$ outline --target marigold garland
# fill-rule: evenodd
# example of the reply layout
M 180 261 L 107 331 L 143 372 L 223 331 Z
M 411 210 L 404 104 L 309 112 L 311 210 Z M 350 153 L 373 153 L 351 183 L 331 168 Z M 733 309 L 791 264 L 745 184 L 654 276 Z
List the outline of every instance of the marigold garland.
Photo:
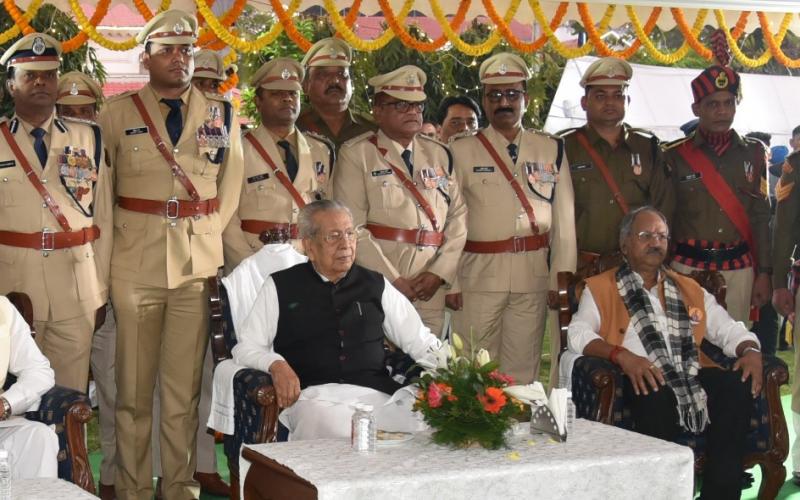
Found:
M 0 44 L 3 44 L 16 37 L 21 33 L 20 20 L 14 18 L 15 14 L 21 19 L 25 21 L 31 21 L 38 11 L 42 4 L 42 0 L 33 0 L 29 5 L 28 9 L 25 13 L 21 13 L 13 1 L 9 3 L 14 7 L 10 10 L 6 4 L 6 0 L 4 0 L 4 6 L 14 21 L 14 24 L 9 29 L 2 33 L 0 33 Z
M 780 47 L 780 45 L 791 22 L 793 15 L 790 13 L 785 14 L 780 27 L 778 35 L 779 40 L 776 40 L 770 30 L 766 16 L 763 12 L 759 12 L 758 15 L 763 34 L 771 53 L 779 63 L 786 67 L 794 69 L 800 68 L 800 59 L 789 59 Z
M 290 14 L 285 10 L 279 0 L 270 0 L 270 3 L 281 24 L 282 24 L 287 35 L 301 50 L 305 52 L 309 50 L 312 44 L 304 35 L 298 31 L 292 19 L 295 11 Z
M 137 42 L 135 36 L 128 39 L 122 42 L 115 42 L 108 39 L 98 32 L 87 18 L 80 5 L 78 0 L 69 0 L 70 7 L 77 21 L 79 26 L 87 36 L 100 45 L 110 50 L 119 51 L 129 50 L 137 46 Z
M 501 34 L 512 47 L 517 50 L 524 53 L 532 53 L 542 48 L 547 42 L 547 36 L 544 34 L 540 35 L 537 39 L 529 43 L 523 42 L 514 34 L 509 25 L 501 18 L 488 0 L 483 0 L 488 17 L 494 22 Z M 550 29 L 554 30 L 560 25 L 567 10 L 568 2 L 561 2 L 557 8 L 553 18 L 550 22 Z
M 537 21 L 539 23 L 552 46 L 559 54 L 566 58 L 573 58 L 582 57 L 590 53 L 594 45 L 590 40 L 580 48 L 574 48 L 568 47 L 561 42 L 556 35 L 553 29 L 550 28 L 545 15 L 538 0 L 528 0 L 531 6 Z M 609 25 L 615 9 L 615 5 L 609 5 L 606 9 L 605 13 L 599 24 L 600 31 L 605 31 Z
M 241 14 L 246 4 L 246 0 L 236 0 L 220 21 L 220 24 L 226 28 L 231 26 Z M 198 38 L 198 39 L 195 45 L 199 47 L 203 47 L 214 42 L 215 41 L 220 40 L 211 29 L 205 28 Z M 205 21 L 205 18 L 198 10 L 198 20 L 201 16 Z M 208 4 L 209 9 L 213 3 L 213 0 Z
M 355 0 L 351 6 L 345 18 L 345 22 L 348 27 L 352 27 L 357 19 L 360 11 L 362 0 Z
M 483 43 L 472 45 L 463 41 L 458 33 L 454 32 L 447 21 L 443 11 L 437 0 L 430 0 L 431 7 L 435 18 L 439 23 L 443 30 L 444 34 L 448 40 L 456 49 L 465 54 L 475 57 L 488 53 L 499 43 L 502 38 L 499 30 L 494 30 L 490 36 Z M 521 0 L 512 0 L 504 19 L 506 23 L 511 22 L 519 7 Z
M 61 43 L 63 53 L 70 53 L 82 47 L 86 42 L 89 36 L 83 31 L 79 31 L 79 33 L 65 41 Z M 89 20 L 89 24 L 96 27 L 105 17 L 107 15 L 111 0 L 100 0 L 93 15 Z
M 662 64 L 673 64 L 685 57 L 691 47 L 688 41 L 685 39 L 681 47 L 671 54 L 666 54 L 657 49 L 643 29 L 641 23 L 635 10 L 632 6 L 626 6 L 627 13 L 637 35 L 637 40 L 640 40 L 648 54 Z M 702 30 L 707 13 L 707 10 L 699 10 L 696 19 L 691 31 L 695 37 Z
M 145 21 L 148 21 L 153 18 L 155 14 L 150 10 L 144 0 L 134 0 L 134 4 L 140 14 L 144 17 Z M 162 0 L 162 1 L 156 13 L 160 13 L 168 10 L 171 4 L 171 0 Z
M 387 0 L 378 0 L 388 24 L 388 25 L 394 33 L 407 46 L 422 52 L 432 52 L 443 46 L 448 41 L 447 37 L 444 33 L 434 41 L 430 42 L 425 42 L 417 40 L 411 36 L 403 25 L 398 20 L 395 16 Z M 472 0 L 465 0 L 460 2 L 458 10 L 452 20 L 449 22 L 451 30 L 455 30 L 459 29 L 465 18 Z
M 36 32 L 36 30 L 30 26 L 29 22 L 33 17 L 29 18 L 22 13 L 16 5 L 15 0 L 3 0 L 3 4 L 6 10 L 14 22 L 14 23 L 21 31 L 25 35 Z
M 587 4 L 583 3 L 578 3 L 578 11 L 589 39 L 595 47 L 598 54 L 604 57 L 618 57 L 624 59 L 629 59 L 640 47 L 642 42 L 638 37 L 631 46 L 621 51 L 617 51 L 613 50 L 605 44 L 596 28 Z M 643 30 L 643 33 L 647 38 L 654 28 L 660 15 L 661 11 L 661 7 L 657 7 L 652 10 L 647 22 Z
M 724 14 L 722 10 L 718 9 L 714 11 L 719 28 L 723 31 L 725 35 L 732 53 L 740 63 L 749 68 L 755 68 L 766 64 L 772 56 L 769 45 L 758 58 L 751 58 L 742 52 L 736 41 L 732 36 L 726 24 Z M 786 33 L 784 30 L 783 34 L 779 33 L 779 40 L 782 41 Z
M 198 10 L 204 17 L 209 26 L 217 37 L 233 49 L 242 52 L 253 53 L 261 50 L 268 45 L 275 41 L 284 29 L 282 23 L 277 22 L 271 27 L 269 31 L 257 39 L 252 41 L 247 41 L 235 36 L 226 28 L 220 24 L 220 21 L 208 6 L 205 0 L 196 0 Z M 283 12 L 287 15 L 292 15 L 296 12 L 300 5 L 300 0 L 292 0 L 288 10 Z
M 697 33 L 693 33 L 688 26 L 682 10 L 678 8 L 671 8 L 670 10 L 676 22 L 676 24 L 684 37 L 685 42 L 700 56 L 707 60 L 711 60 L 713 56 L 712 52 L 700 42 L 698 38 L 699 30 Z M 702 12 L 703 18 L 707 15 L 707 9 L 701 9 L 698 13 L 698 20 Z
M 324 5 L 326 10 L 330 16 L 332 23 L 338 34 L 342 38 L 355 49 L 363 52 L 379 50 L 390 42 L 395 36 L 393 31 L 389 29 L 385 30 L 383 34 L 377 38 L 372 40 L 365 40 L 359 37 L 352 28 L 354 23 L 347 24 L 340 14 L 334 0 L 324 0 Z M 400 12 L 397 16 L 400 22 L 404 22 L 414 3 L 414 0 L 405 0 Z

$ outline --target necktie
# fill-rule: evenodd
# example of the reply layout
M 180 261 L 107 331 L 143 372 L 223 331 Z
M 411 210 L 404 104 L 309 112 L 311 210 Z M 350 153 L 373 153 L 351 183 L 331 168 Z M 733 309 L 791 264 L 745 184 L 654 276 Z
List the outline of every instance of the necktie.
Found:
M 404 150 L 401 155 L 404 162 L 408 170 L 410 175 L 413 177 L 413 164 L 411 159 L 412 155 L 412 151 L 410 150 Z
M 507 146 L 508 152 L 513 164 L 516 164 L 516 162 L 518 158 L 518 146 L 512 143 Z
M 48 151 L 43 138 L 46 133 L 44 129 L 38 127 L 33 129 L 30 133 L 34 138 L 34 142 L 33 146 L 42 167 L 43 169 L 47 163 Z
M 170 109 L 166 119 L 166 127 L 171 141 L 173 145 L 177 144 L 182 132 L 183 127 L 183 123 L 181 111 L 181 107 L 182 103 L 181 99 L 165 99 L 161 99 Z
M 276 143 L 285 151 L 285 164 L 287 172 L 292 182 L 294 181 L 298 172 L 298 164 L 296 159 L 294 155 L 291 150 L 289 142 L 285 140 L 281 140 Z

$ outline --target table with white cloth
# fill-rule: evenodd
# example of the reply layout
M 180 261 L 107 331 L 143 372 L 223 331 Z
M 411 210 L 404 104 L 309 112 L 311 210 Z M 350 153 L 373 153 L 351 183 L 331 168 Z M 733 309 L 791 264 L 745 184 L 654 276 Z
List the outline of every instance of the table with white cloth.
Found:
M 578 419 L 572 436 L 564 443 L 555 442 L 546 435 L 519 434 L 509 439 L 509 448 L 489 451 L 481 448 L 453 449 L 432 443 L 428 433 L 421 433 L 405 443 L 380 448 L 374 453 L 360 453 L 352 451 L 348 440 L 317 440 L 245 445 L 240 456 L 240 477 L 244 478 L 243 489 L 246 500 L 293 498 L 326 500 L 397 499 L 421 500 L 426 499 L 512 499 L 516 498 L 604 500 L 608 499 L 689 500 L 693 494 L 694 456 L 690 448 L 599 423 Z
M 11 498 L 14 500 L 97 500 L 97 498 L 74 484 L 57 478 L 30 478 L 28 479 L 15 479 L 11 481 Z

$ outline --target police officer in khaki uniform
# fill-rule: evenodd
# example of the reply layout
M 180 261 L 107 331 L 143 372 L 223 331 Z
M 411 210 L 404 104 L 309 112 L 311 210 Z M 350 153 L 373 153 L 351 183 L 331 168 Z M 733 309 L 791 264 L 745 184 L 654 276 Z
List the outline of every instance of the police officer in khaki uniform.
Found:
M 262 66 L 254 75 L 252 85 L 256 90 L 255 103 L 261 115 L 261 124 L 257 129 L 247 132 L 244 141 L 245 174 L 242 182 L 239 206 L 223 235 L 225 249 L 226 271 L 230 271 L 244 259 L 257 251 L 268 241 L 291 239 L 298 251 L 302 251 L 296 225 L 299 209 L 308 202 L 330 197 L 330 180 L 334 157 L 334 146 L 327 139 L 310 132 L 302 133 L 295 126 L 300 107 L 301 83 L 304 71 L 298 62 L 289 58 L 275 58 Z
M 796 250 L 800 242 L 800 189 L 797 184 L 800 179 L 800 152 L 796 151 L 787 157 L 782 167 L 781 175 L 775 187 L 775 194 L 777 205 L 774 224 L 773 247 L 773 266 L 774 272 L 772 280 L 774 290 L 772 301 L 777 312 L 787 318 L 793 311 L 796 318 L 800 318 L 798 307 L 800 303 L 797 294 L 800 277 L 797 266 L 792 266 L 793 260 L 800 258 L 800 252 Z M 800 342 L 794 341 L 794 360 L 795 372 L 793 377 L 791 406 L 793 414 L 793 424 L 796 437 L 792 444 L 792 460 L 793 480 L 797 485 L 800 480 L 800 439 L 796 436 L 800 436 L 800 382 L 798 375 L 800 368 Z M 788 279 L 791 268 L 792 280 Z M 795 325 L 799 324 L 795 318 Z
M 91 341 L 98 309 L 104 307 L 108 297 L 108 268 L 111 250 L 111 170 L 104 156 L 99 127 L 56 116 L 60 43 L 46 34 L 32 33 L 22 38 L 5 51 L 0 60 L 8 69 L 7 89 L 15 103 L 15 115 L 0 126 L 0 294 L 17 291 L 29 294 L 33 304 L 36 341 L 55 372 L 56 383 L 84 392 L 87 388 Z
M 138 92 L 126 93 L 108 100 L 99 119 L 108 140 L 108 150 L 116 169 L 115 241 L 111 268 L 113 301 L 117 318 L 117 472 L 115 484 L 119 499 L 152 497 L 152 466 L 150 440 L 153 391 L 157 374 L 161 406 L 161 454 L 164 477 L 164 497 L 171 499 L 198 498 L 199 488 L 192 478 L 195 468 L 195 435 L 198 425 L 197 410 L 203 361 L 208 335 L 207 279 L 223 264 L 221 232 L 237 207 L 242 167 L 240 132 L 230 104 L 218 95 L 204 94 L 190 84 L 194 66 L 192 45 L 196 39 L 197 19 L 181 10 L 168 10 L 150 20 L 136 38 L 146 44 L 143 62 L 151 81 Z
M 728 311 L 735 320 L 749 321 L 751 306 L 758 308 L 770 299 L 772 270 L 766 173 L 767 169 L 766 148 L 760 141 L 740 136 L 731 128 L 740 94 L 740 77 L 729 67 L 712 65 L 691 82 L 694 99 L 692 110 L 699 120 L 698 126 L 689 136 L 665 145 L 664 152 L 675 194 L 675 208 L 671 216 L 671 237 L 674 257 L 671 267 L 685 274 L 700 269 L 720 271 L 727 284 L 726 302 Z
M 423 321 L 435 335 L 441 335 L 443 329 L 445 292 L 454 282 L 458 262 L 466 235 L 466 206 L 452 172 L 452 158 L 446 146 L 419 133 L 426 96 L 424 90 L 426 75 L 416 66 L 404 66 L 394 71 L 371 78 L 368 83 L 374 88 L 373 115 L 379 127 L 378 132 L 368 132 L 342 145 L 334 176 L 334 198 L 351 208 L 356 226 L 366 224 L 358 239 L 357 264 L 380 272 L 413 302 Z
M 110 300 L 105 307 L 105 320 L 93 335 L 90 362 L 93 378 L 95 383 L 99 414 L 99 436 L 102 458 L 100 466 L 99 495 L 102 500 L 110 500 L 115 497 L 114 486 L 116 443 L 114 411 L 116 398 L 116 383 L 114 374 L 115 364 L 116 324 Z M 97 118 L 98 106 L 104 99 L 101 88 L 94 79 L 80 71 L 72 71 L 59 77 L 56 106 L 58 115 L 64 118 L 72 118 L 89 122 L 94 124 Z
M 627 91 L 632 75 L 632 67 L 622 59 L 608 57 L 596 60 L 588 67 L 579 84 L 586 90 L 580 104 L 586 113 L 587 125 L 561 132 L 569 162 L 575 197 L 576 235 L 578 251 L 578 272 L 593 274 L 622 263 L 619 251 L 618 229 L 624 213 L 644 205 L 652 205 L 664 212 L 672 212 L 672 187 L 667 178 L 658 140 L 651 132 L 634 128 L 623 122 L 629 98 Z
M 227 78 L 224 75 L 224 62 L 222 57 L 218 52 L 208 49 L 202 49 L 195 54 L 195 68 L 192 79 L 192 84 L 203 92 L 214 94 L 218 93 L 220 84 Z
M 459 267 L 458 277 L 461 294 L 450 297 L 449 303 L 457 310 L 454 316 L 454 330 L 464 338 L 488 350 L 492 358 L 498 360 L 502 369 L 520 383 L 529 383 L 537 378 L 546 318 L 548 290 L 555 290 L 557 271 L 575 271 L 576 250 L 572 183 L 562 140 L 522 126 L 522 117 L 528 101 L 525 83 L 532 74 L 522 58 L 509 53 L 500 53 L 486 59 L 480 67 L 479 74 L 483 87 L 482 106 L 490 125 L 474 135 L 458 136 L 451 142 L 456 174 L 461 184 L 469 210 L 467 240 Z M 550 351 L 558 353 L 558 335 L 553 335 Z
M 352 58 L 352 50 L 346 42 L 336 38 L 325 38 L 315 43 L 308 51 L 302 61 L 307 73 L 302 83 L 303 89 L 310 103 L 300 115 L 296 125 L 304 132 L 310 131 L 327 137 L 334 142 L 337 150 L 346 141 L 369 131 L 374 131 L 377 127 L 369 115 L 348 109 L 353 91 L 350 69 Z

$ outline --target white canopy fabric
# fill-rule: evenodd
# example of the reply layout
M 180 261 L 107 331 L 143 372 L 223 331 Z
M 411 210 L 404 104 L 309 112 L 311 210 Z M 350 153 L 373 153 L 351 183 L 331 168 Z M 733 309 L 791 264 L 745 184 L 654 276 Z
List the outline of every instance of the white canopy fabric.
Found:
M 628 108 L 625 121 L 633 126 L 650 130 L 664 141 L 682 137 L 681 125 L 694 118 L 691 109 L 692 97 L 690 82 L 699 74 L 701 70 L 650 66 L 634 64 L 630 88 L 631 102 Z M 742 135 L 752 131 L 772 133 L 772 145 L 788 145 L 792 129 L 800 124 L 800 118 L 795 111 L 800 108 L 800 95 L 797 91 L 800 81 L 797 77 L 765 75 L 741 74 L 743 99 L 738 107 L 733 127 Z M 585 115 L 579 103 L 584 93 L 578 82 L 586 69 L 597 58 L 585 57 L 568 61 L 544 127 L 546 131 L 554 133 L 567 128 L 585 124 Z
M 669 10 L 670 7 L 682 8 L 688 23 L 692 23 L 696 16 L 698 9 L 722 9 L 726 11 L 726 22 L 732 27 L 742 11 L 760 11 L 768 13 L 772 30 L 777 30 L 783 13 L 789 12 L 800 13 L 800 0 L 628 0 L 616 2 L 605 0 L 582 0 L 589 5 L 594 21 L 598 23 L 607 6 L 612 3 L 617 6 L 610 26 L 617 27 L 630 21 L 623 6 L 634 5 L 643 24 L 653 7 L 659 6 L 663 8 L 658 23 L 662 29 L 668 29 L 674 26 L 675 22 Z M 521 23 L 535 23 L 535 16 L 527 0 L 523 0 L 514 19 Z M 471 0 L 467 19 L 487 15 L 483 0 Z M 362 0 L 360 11 L 366 15 L 374 15 L 382 10 L 377 0 Z M 413 9 L 427 16 L 434 16 L 430 0 L 416 0 Z M 541 0 L 541 5 L 546 16 L 550 19 L 561 2 L 552 0 Z M 459 0 L 437 0 L 446 14 L 454 14 L 458 8 Z M 172 0 L 171 7 L 194 11 L 196 4 L 194 0 Z M 248 4 L 261 11 L 272 11 L 269 0 L 248 0 Z M 506 12 L 513 0 L 491 0 L 500 16 Z M 324 6 L 323 0 L 302 0 L 300 11 L 315 6 Z M 69 0 L 45 0 L 45 3 L 52 3 L 66 12 L 70 11 Z M 579 19 L 575 0 L 570 2 L 566 19 Z M 758 17 L 754 14 L 749 17 L 747 28 L 749 32 L 758 26 Z M 352 7 L 353 0 L 334 0 L 340 10 Z M 395 12 L 399 12 L 405 0 L 388 0 Z M 795 16 L 790 28 L 800 33 L 800 16 Z M 112 5 L 125 4 L 134 9 L 133 0 L 112 0 Z M 159 0 L 146 0 L 151 10 L 155 10 L 159 4 Z M 30 4 L 31 0 L 17 0 L 17 5 L 23 8 Z M 716 25 L 715 17 L 710 14 L 706 20 L 707 24 Z M 289 0 L 280 0 L 284 7 L 289 4 Z M 215 5 L 221 3 L 233 3 L 216 1 Z

